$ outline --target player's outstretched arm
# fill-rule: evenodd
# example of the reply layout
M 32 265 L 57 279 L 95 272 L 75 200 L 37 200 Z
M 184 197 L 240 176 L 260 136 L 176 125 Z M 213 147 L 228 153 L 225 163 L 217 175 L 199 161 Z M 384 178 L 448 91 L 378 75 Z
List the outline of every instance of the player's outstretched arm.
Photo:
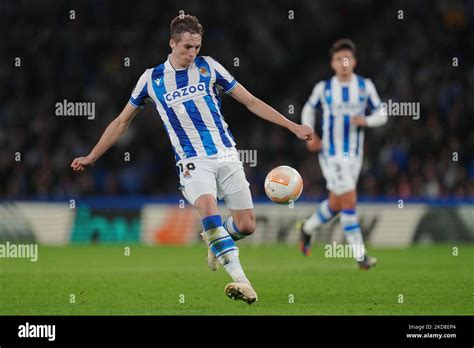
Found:
M 303 140 L 310 140 L 314 132 L 312 128 L 306 125 L 299 125 L 289 120 L 280 113 L 261 100 L 254 96 L 238 83 L 237 86 L 229 93 L 232 97 L 247 107 L 249 111 L 266 120 L 286 128 L 295 134 L 299 138 Z
M 108 125 L 97 144 L 87 156 L 75 158 L 71 163 L 71 167 L 74 171 L 83 172 L 89 166 L 93 165 L 97 159 L 101 157 L 119 138 L 127 129 L 130 123 L 133 119 L 140 109 L 135 107 L 128 103 L 127 104 L 120 114 Z

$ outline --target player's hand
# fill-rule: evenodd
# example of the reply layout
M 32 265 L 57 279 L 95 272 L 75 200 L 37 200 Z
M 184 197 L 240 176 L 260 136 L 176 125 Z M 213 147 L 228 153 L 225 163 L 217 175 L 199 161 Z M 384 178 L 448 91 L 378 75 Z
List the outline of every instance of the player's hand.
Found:
M 95 161 L 93 159 L 89 154 L 88 156 L 75 158 L 71 163 L 71 167 L 74 171 L 79 172 L 83 172 L 87 169 L 86 168 L 93 165 Z
M 312 139 L 306 142 L 307 147 L 308 151 L 313 152 L 315 153 L 320 151 L 322 148 L 322 143 L 320 138 L 317 134 L 313 134 Z
M 305 140 L 311 140 L 314 133 L 314 130 L 310 127 L 306 125 L 296 125 L 296 127 L 292 130 L 295 135 L 300 139 Z
M 367 127 L 367 123 L 365 117 L 361 116 L 355 116 L 351 118 L 351 124 L 362 127 Z

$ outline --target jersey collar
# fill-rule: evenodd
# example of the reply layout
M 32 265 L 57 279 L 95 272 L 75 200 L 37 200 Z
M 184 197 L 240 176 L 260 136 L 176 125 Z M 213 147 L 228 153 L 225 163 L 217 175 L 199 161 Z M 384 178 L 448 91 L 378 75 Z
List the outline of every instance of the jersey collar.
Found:
M 167 69 L 175 72 L 184 71 L 191 69 L 195 67 L 195 59 L 191 64 L 191 65 L 186 68 L 179 69 L 175 69 L 171 63 L 170 58 L 170 54 L 169 54 L 167 59 L 165 63 L 165 68 Z
M 356 78 L 357 77 L 355 73 L 352 73 L 351 79 L 348 81 L 340 81 L 335 74 L 333 77 L 333 81 L 336 81 L 339 85 L 344 86 L 348 86 L 352 83 L 353 83 Z

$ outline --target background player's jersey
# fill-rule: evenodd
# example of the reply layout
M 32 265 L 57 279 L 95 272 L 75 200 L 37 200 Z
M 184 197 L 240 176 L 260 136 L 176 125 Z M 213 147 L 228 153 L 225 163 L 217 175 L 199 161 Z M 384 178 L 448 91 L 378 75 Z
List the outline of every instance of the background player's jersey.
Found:
M 336 76 L 326 81 L 322 81 L 316 84 L 307 102 L 315 109 L 322 107 L 323 111 L 322 134 L 322 155 L 325 157 L 335 156 L 348 158 L 362 156 L 363 152 L 364 136 L 363 128 L 350 124 L 350 118 L 354 116 L 365 116 L 367 108 L 374 110 L 379 107 L 381 102 L 374 85 L 370 79 L 366 79 L 353 73 L 351 80 L 347 82 L 342 82 L 338 80 Z
M 235 142 L 222 115 L 220 108 L 221 102 L 218 91 L 218 87 L 228 94 L 238 83 L 223 66 L 210 57 L 198 56 L 187 69 L 175 70 L 168 59 L 165 63 L 145 71 L 140 78 L 133 92 L 129 101 L 133 106 L 142 108 L 148 97 L 154 102 L 173 146 L 177 162 L 182 158 L 201 157 L 223 154 L 227 150 L 235 148 Z

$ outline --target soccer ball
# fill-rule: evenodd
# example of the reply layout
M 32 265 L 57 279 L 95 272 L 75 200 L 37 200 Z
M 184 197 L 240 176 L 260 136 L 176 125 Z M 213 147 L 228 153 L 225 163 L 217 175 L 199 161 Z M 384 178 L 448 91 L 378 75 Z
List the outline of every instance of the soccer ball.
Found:
M 267 196 L 274 202 L 281 204 L 286 204 L 292 201 L 296 201 L 302 193 L 303 187 L 303 181 L 298 171 L 291 167 L 287 166 L 280 166 L 271 170 L 266 177 L 264 186 Z

